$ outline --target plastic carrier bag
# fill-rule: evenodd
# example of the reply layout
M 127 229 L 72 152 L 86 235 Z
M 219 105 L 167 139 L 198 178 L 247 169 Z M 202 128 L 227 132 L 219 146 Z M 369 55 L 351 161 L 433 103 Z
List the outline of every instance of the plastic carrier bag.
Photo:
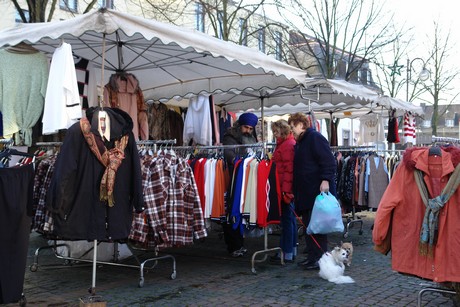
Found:
M 342 217 L 341 207 L 335 196 L 328 192 L 322 192 L 316 197 L 314 205 L 311 216 L 310 222 L 307 228 L 307 234 L 327 234 L 337 232 L 344 232 L 344 225 Z

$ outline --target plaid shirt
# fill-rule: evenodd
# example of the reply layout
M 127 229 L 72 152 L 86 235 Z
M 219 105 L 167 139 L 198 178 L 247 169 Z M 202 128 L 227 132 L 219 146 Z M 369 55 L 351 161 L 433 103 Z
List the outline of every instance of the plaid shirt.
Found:
M 144 212 L 135 216 L 130 238 L 150 247 L 155 246 L 161 248 L 193 244 L 193 239 L 200 239 L 207 236 L 201 205 L 196 184 L 192 170 L 186 160 L 168 153 L 152 158 L 145 158 L 142 164 L 142 176 L 144 192 L 144 202 L 145 208 Z M 149 233 L 146 233 L 146 224 L 148 224 Z
M 49 187 L 54 169 L 54 165 L 56 161 L 57 155 L 53 155 L 48 157 L 44 159 L 39 163 L 35 173 L 34 182 L 34 187 L 33 196 L 35 208 L 34 207 L 35 212 L 32 223 L 32 231 L 36 231 L 42 233 L 48 233 L 52 232 L 52 217 L 50 212 L 45 208 L 46 202 L 46 197 L 47 191 Z

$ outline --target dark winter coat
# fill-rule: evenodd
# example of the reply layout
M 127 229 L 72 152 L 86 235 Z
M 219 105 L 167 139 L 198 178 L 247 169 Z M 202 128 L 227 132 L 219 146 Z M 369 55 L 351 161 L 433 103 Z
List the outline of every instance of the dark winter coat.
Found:
M 55 169 L 47 196 L 47 208 L 53 213 L 54 223 L 54 233 L 60 238 L 72 240 L 95 240 L 104 241 L 125 239 L 129 236 L 133 215 L 133 206 L 140 211 L 143 205 L 142 186 L 140 163 L 136 144 L 132 131 L 132 120 L 126 112 L 115 108 L 104 108 L 110 119 L 110 142 L 105 142 L 105 146 L 108 150 L 114 147 L 114 141 L 119 139 L 124 135 L 128 134 L 129 138 L 128 143 L 124 151 L 125 157 L 117 171 L 113 190 L 114 200 L 114 207 L 109 207 L 106 202 L 100 201 L 100 184 L 105 168 L 90 149 L 82 134 L 79 121 L 72 125 L 67 132 L 55 165 Z M 91 124 L 91 131 L 97 139 L 101 139 L 97 130 L 97 123 L 99 108 L 90 108 L 87 112 L 87 117 Z
M 294 179 L 293 183 L 295 200 L 296 211 L 300 212 L 312 209 L 316 197 L 320 192 L 320 185 L 323 180 L 328 180 L 330 192 L 336 196 L 335 176 L 336 170 L 336 161 L 332 153 L 327 139 L 320 133 L 311 128 L 307 129 L 297 142 L 295 147 L 294 166 Z

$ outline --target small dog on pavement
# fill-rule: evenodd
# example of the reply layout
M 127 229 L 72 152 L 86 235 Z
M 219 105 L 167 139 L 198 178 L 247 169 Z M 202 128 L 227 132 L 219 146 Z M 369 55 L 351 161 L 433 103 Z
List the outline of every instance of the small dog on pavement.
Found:
M 345 268 L 344 262 L 347 257 L 347 251 L 340 247 L 336 247 L 330 252 L 324 253 L 318 262 L 320 267 L 319 276 L 324 279 L 337 284 L 354 283 L 354 280 L 348 276 L 344 276 Z
M 348 266 L 350 266 L 352 261 L 353 251 L 353 247 L 352 242 L 341 242 L 341 248 L 345 249 L 347 252 L 347 257 L 344 261 L 344 265 L 345 264 Z

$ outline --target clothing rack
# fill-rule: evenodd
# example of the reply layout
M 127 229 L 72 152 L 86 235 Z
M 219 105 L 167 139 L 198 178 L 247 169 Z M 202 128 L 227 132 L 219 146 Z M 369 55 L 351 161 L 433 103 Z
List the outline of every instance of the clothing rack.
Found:
M 13 143 L 13 139 L 0 139 L 0 150 L 10 147 Z
M 264 148 L 266 147 L 266 143 L 255 143 L 253 144 L 244 144 L 224 145 L 201 145 L 181 146 L 173 146 L 172 149 L 198 149 L 196 150 L 205 149 L 228 149 L 244 147 L 250 148 L 254 148 L 258 147 L 260 148 Z
M 101 243 L 94 239 L 93 246 L 84 252 L 79 258 L 70 256 L 71 250 L 70 246 L 67 243 L 57 244 L 57 240 L 54 240 L 54 244 L 37 248 L 34 255 L 34 261 L 29 268 L 31 272 L 36 272 L 38 269 L 38 258 L 41 250 L 46 249 L 52 249 L 56 258 L 64 260 L 64 264 L 68 264 L 72 262 L 83 262 L 92 263 L 93 267 L 92 280 L 92 285 L 88 291 L 94 296 L 95 292 L 95 288 L 96 264 L 102 264 L 140 269 L 139 287 L 143 287 L 144 283 L 144 269 L 151 270 L 157 265 L 158 260 L 167 259 L 172 259 L 172 268 L 171 279 L 176 279 L 176 265 L 175 258 L 171 255 L 166 255 L 158 256 L 158 251 L 155 250 L 155 257 L 141 261 L 134 250 L 140 250 L 128 244 L 125 244 L 132 254 L 129 258 L 134 258 L 137 264 L 137 265 L 126 264 L 120 263 L 118 258 L 119 252 L 119 242 L 113 242 L 114 246 L 112 261 L 103 261 L 97 260 L 97 246 Z M 175 144 L 177 139 L 172 140 L 158 140 L 138 141 L 137 145 Z M 38 147 L 60 147 L 64 142 L 38 142 L 34 145 Z M 66 247 L 68 253 L 66 257 L 58 253 L 57 247 Z M 81 258 L 91 252 L 93 250 L 93 259 L 90 260 Z M 147 267 L 147 264 L 153 261 L 152 265 Z M 144 252 L 148 252 L 146 249 Z
M 262 143 L 246 144 L 220 145 L 211 145 L 179 146 L 175 146 L 171 148 L 174 150 L 191 150 L 189 149 L 198 150 L 212 150 L 242 148 L 263 148 L 265 152 L 267 145 L 266 141 Z M 255 267 L 255 263 L 264 262 L 268 259 L 267 254 L 274 251 L 279 251 L 281 254 L 281 264 L 284 264 L 284 260 L 283 253 L 280 247 L 268 248 L 268 228 L 264 226 L 264 249 L 256 252 L 252 255 L 251 260 L 251 269 L 252 273 L 256 273 Z M 256 260 L 256 257 L 262 253 L 264 258 Z
M 376 150 L 376 146 L 330 146 L 330 147 L 334 152 L 341 151 L 361 151 L 365 149 L 370 150 Z
M 450 143 L 458 144 L 460 143 L 460 139 L 456 138 L 446 137 L 442 137 L 432 136 L 432 143 L 437 143 L 441 142 Z

